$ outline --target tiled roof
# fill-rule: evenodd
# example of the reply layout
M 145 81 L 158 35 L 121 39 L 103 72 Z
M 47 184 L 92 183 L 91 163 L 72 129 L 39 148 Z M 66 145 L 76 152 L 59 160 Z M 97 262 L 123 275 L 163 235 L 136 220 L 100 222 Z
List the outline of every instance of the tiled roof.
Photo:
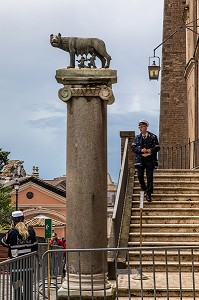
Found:
M 37 216 L 31 219 L 25 221 L 25 222 L 27 226 L 38 227 L 44 227 L 45 225 L 45 220 L 46 218 L 47 217 L 39 215 L 41 216 Z M 55 227 L 65 226 L 65 223 L 64 223 L 60 221 L 58 221 L 54 219 L 52 219 L 52 226 Z
M 66 177 L 64 176 L 62 177 L 55 178 L 51 180 L 43 180 L 47 183 L 53 185 L 65 191 L 66 191 Z
M 47 183 L 55 186 L 61 188 L 59 189 L 64 189 L 62 190 L 66 191 L 66 176 L 62 176 L 62 177 L 55 178 L 51 180 L 43 180 Z M 117 185 L 115 185 L 109 173 L 107 175 L 107 179 L 108 191 L 116 191 L 117 189 Z
M 28 220 L 28 222 L 31 218 L 31 220 L 35 218 L 39 219 L 43 218 L 44 219 L 49 218 L 53 219 L 54 218 L 58 219 L 60 223 L 65 224 L 65 216 L 60 214 L 60 213 L 52 209 L 50 210 L 47 208 L 38 207 L 36 208 L 29 208 L 25 210 L 23 210 L 25 218 L 25 220 Z
M 66 193 L 64 189 L 49 183 L 47 181 L 37 178 L 33 176 L 28 176 L 30 177 L 25 177 L 17 178 L 18 182 L 19 180 L 20 185 L 26 184 L 26 183 L 31 181 L 32 182 L 38 185 L 43 187 L 44 188 L 56 193 L 64 197 L 66 196 Z M 4 186 L 5 187 L 12 185 L 17 181 L 14 179 L 5 183 Z

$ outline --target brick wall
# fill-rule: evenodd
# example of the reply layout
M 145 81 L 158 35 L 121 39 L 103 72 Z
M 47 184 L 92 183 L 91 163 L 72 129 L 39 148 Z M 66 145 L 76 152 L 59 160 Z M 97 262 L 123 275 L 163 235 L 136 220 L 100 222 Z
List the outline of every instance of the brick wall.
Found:
M 186 64 L 186 34 L 185 30 L 181 30 L 162 45 L 161 86 L 160 109 L 160 115 L 159 138 L 161 147 L 169 147 L 178 144 L 182 145 L 188 143 L 188 128 L 187 105 L 187 93 L 186 82 L 184 77 L 184 73 Z M 183 24 L 183 14 L 185 1 L 179 0 L 165 0 L 164 3 L 163 39 L 164 40 L 176 30 L 176 27 Z

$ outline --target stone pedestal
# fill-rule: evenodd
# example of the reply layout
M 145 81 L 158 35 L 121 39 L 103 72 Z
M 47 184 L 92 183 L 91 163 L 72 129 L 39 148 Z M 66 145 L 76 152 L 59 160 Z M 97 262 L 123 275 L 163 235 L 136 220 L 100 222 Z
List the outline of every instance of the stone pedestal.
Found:
M 67 249 L 107 248 L 107 104 L 111 104 L 115 101 L 112 91 L 112 85 L 117 79 L 115 70 L 105 69 L 62 69 L 56 71 L 56 78 L 57 82 L 65 86 L 59 90 L 59 98 L 63 101 L 67 103 L 67 145 L 66 190 L 66 229 Z M 111 287 L 107 279 L 104 286 L 104 273 L 107 269 L 107 265 L 106 252 L 103 257 L 104 263 L 102 261 L 102 254 L 98 252 L 92 253 L 92 260 L 89 253 L 81 253 L 79 261 L 77 253 L 70 253 L 67 268 L 67 274 L 62 286 L 58 294 L 60 299 L 67 299 L 69 294 L 74 298 L 80 296 L 80 285 L 85 298 L 91 297 L 92 288 L 94 292 L 93 296 L 99 298 L 100 294 L 104 299 L 104 288 L 110 293 Z

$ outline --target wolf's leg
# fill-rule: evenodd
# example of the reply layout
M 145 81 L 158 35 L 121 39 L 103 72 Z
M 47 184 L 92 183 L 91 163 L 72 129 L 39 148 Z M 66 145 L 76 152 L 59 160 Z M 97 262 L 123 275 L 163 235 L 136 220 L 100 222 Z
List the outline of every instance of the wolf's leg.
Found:
M 66 68 L 75 68 L 75 51 L 74 50 L 70 50 L 70 65 Z
M 101 68 L 105 68 L 106 59 L 100 54 L 98 53 L 96 53 L 96 56 L 101 60 L 102 66 Z

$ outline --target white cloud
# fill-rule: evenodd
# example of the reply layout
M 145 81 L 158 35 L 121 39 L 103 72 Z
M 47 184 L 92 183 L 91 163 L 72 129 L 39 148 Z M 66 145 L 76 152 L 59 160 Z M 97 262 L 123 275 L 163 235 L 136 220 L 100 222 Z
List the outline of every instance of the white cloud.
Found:
M 133 130 L 137 123 L 137 118 L 143 115 L 155 122 L 155 131 L 158 125 L 159 103 L 159 82 L 149 82 L 147 69 L 148 63 L 148 57 L 153 55 L 153 49 L 161 42 L 162 30 L 162 22 L 163 0 L 83 0 L 70 1 L 66 0 L 19 0 L 15 1 L 7 0 L 1 0 L 0 5 L 1 60 L 0 89 L 0 98 L 1 112 L 0 127 L 1 147 L 11 152 L 10 158 L 23 159 L 28 172 L 31 172 L 31 166 L 38 164 L 42 178 L 50 178 L 65 174 L 66 114 L 66 105 L 58 99 L 57 93 L 60 86 L 55 79 L 55 70 L 67 66 L 69 61 L 69 54 L 50 46 L 49 37 L 51 33 L 61 33 L 68 36 L 86 36 L 102 38 L 105 42 L 109 53 L 112 57 L 111 68 L 116 69 L 118 73 L 118 83 L 112 86 L 116 100 L 114 104 L 108 108 L 109 137 L 108 162 L 113 178 L 117 178 L 119 171 L 119 161 L 116 162 L 120 154 L 119 130 Z M 162 53 L 160 48 L 156 53 Z M 135 119 L 135 124 L 130 121 Z

